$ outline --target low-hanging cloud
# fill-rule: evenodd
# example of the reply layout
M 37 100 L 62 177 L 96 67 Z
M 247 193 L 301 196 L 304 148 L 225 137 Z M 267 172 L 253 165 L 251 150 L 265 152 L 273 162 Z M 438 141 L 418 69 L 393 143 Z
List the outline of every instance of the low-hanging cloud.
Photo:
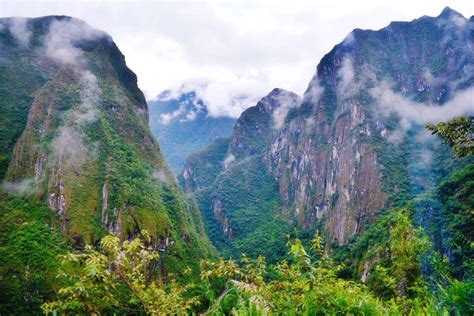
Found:
M 53 148 L 56 158 L 60 159 L 61 163 L 65 163 L 66 162 L 74 167 L 78 167 L 85 163 L 89 158 L 89 152 L 85 144 L 84 137 L 71 126 L 63 126 L 58 132 L 58 134 L 53 141 Z
M 33 192 L 34 188 L 35 180 L 32 178 L 27 178 L 17 182 L 12 182 L 4 181 L 1 183 L 1 187 L 2 191 L 13 194 L 18 194 L 23 195 L 28 194 Z
M 8 24 L 9 30 L 21 46 L 26 47 L 29 45 L 32 34 L 31 30 L 28 28 L 28 24 L 27 23 L 28 19 L 23 17 L 16 17 L 9 19 Z
M 282 128 L 286 117 L 290 109 L 297 107 L 301 104 L 302 100 L 299 96 L 287 91 L 283 91 L 275 97 L 275 101 L 279 106 L 274 110 L 272 115 L 274 123 L 273 127 L 276 129 Z
M 164 93 L 158 96 L 155 100 L 164 101 L 168 101 L 179 98 L 183 94 L 195 92 L 194 106 L 196 111 L 200 113 L 202 105 L 198 101 L 202 102 L 206 108 L 210 117 L 229 117 L 238 118 L 243 111 L 249 107 L 254 105 L 266 94 L 258 89 L 256 83 L 251 80 L 239 78 L 235 78 L 234 84 L 230 85 L 229 79 L 222 78 L 210 81 L 206 79 L 193 79 L 168 90 Z M 185 113 L 185 108 L 180 106 L 180 108 L 170 113 L 162 114 L 162 123 L 167 124 L 173 119 Z M 186 113 L 186 120 L 191 120 L 195 118 L 195 113 Z
M 225 159 L 224 159 L 223 163 L 224 169 L 228 169 L 230 166 L 235 160 L 235 156 L 231 153 L 230 154 L 229 153 Z
M 97 120 L 98 110 L 97 106 L 101 94 L 101 90 L 97 82 L 97 78 L 94 74 L 89 71 L 84 71 L 81 76 L 81 87 L 82 85 L 81 102 L 79 108 L 74 111 L 75 119 L 76 124 L 84 124 L 91 123 Z
M 400 119 L 399 129 L 392 134 L 390 139 L 396 142 L 402 138 L 406 131 L 414 125 L 425 125 L 431 123 L 436 123 L 449 120 L 456 117 L 464 115 L 474 115 L 474 86 L 464 90 L 457 91 L 452 98 L 442 105 L 419 103 L 411 100 L 407 97 L 398 93 L 394 92 L 388 83 L 384 82 L 371 89 L 371 93 L 378 105 L 378 110 L 382 116 L 387 116 L 395 112 Z
M 316 74 L 312 79 L 308 87 L 308 88 L 304 94 L 303 99 L 304 102 L 309 102 L 313 104 L 317 103 L 319 100 L 324 90 L 324 89 L 320 84 L 319 79 Z
M 80 58 L 82 55 L 82 51 L 75 46 L 75 43 L 81 40 L 92 40 L 106 35 L 105 33 L 94 29 L 81 20 L 73 19 L 68 19 L 66 20 L 54 20 L 49 27 L 49 31 L 44 40 L 43 43 L 46 55 L 51 58 L 63 63 L 74 64 L 80 63 Z
M 229 117 L 238 118 L 243 111 L 249 107 L 255 105 L 262 96 L 256 89 L 255 83 L 251 80 L 239 78 L 235 78 L 236 80 L 234 86 L 225 80 L 217 81 L 212 81 L 208 83 L 205 89 L 197 91 L 197 95 L 201 98 L 204 104 L 206 104 L 209 114 L 209 116 L 214 117 L 228 116 Z
M 342 64 L 338 72 L 339 83 L 338 84 L 338 94 L 341 96 L 352 94 L 355 81 L 354 78 L 355 77 L 353 63 L 352 59 L 349 57 L 343 58 Z
M 177 118 L 184 113 L 186 109 L 186 105 L 185 102 L 182 102 L 177 110 L 174 111 L 169 113 L 163 113 L 160 115 L 161 123 L 165 125 L 168 125 L 173 119 Z

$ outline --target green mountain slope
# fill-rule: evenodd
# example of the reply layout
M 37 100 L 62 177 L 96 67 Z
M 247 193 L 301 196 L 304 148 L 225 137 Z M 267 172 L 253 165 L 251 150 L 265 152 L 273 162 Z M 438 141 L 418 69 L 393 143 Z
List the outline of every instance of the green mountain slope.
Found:
M 3 183 L 1 223 L 8 226 L 1 232 L 2 250 L 10 255 L 1 258 L 3 269 L 11 269 L 16 254 L 9 241 L 22 225 L 35 223 L 65 238 L 66 244 L 81 249 L 86 244 L 95 244 L 107 231 L 126 239 L 132 238 L 143 229 L 152 235 L 152 246 L 162 254 L 158 270 L 164 278 L 168 271 L 177 272 L 188 266 L 197 270 L 200 258 L 216 255 L 208 240 L 196 205 L 184 197 L 162 157 L 159 147 L 148 126 L 148 109 L 143 95 L 137 86 L 135 74 L 126 66 L 124 57 L 109 35 L 92 28 L 80 20 L 62 16 L 53 16 L 33 19 L 0 19 L 0 73 L 1 149 L 1 174 Z M 2 279 L 2 287 L 12 278 L 26 278 L 19 264 L 17 273 L 10 274 L 8 280 Z M 25 282 L 23 290 L 40 296 L 45 293 L 33 287 L 28 289 Z M 22 288 L 4 294 L 13 302 Z M 50 242 L 47 238 L 38 240 L 38 247 L 45 247 Z M 30 251 L 42 251 L 33 247 Z M 23 262 L 24 268 L 30 265 Z
M 276 261 L 285 255 L 285 238 L 290 229 L 287 221 L 289 216 L 280 209 L 280 199 L 278 189 L 278 184 L 266 168 L 263 161 L 266 145 L 274 136 L 288 111 L 301 103 L 300 97 L 293 93 L 280 89 L 275 89 L 255 105 L 244 111 L 235 126 L 231 138 L 218 140 L 199 153 L 193 155 L 187 160 L 182 173 L 178 178 L 185 191 L 196 198 L 206 226 L 209 237 L 223 255 L 238 257 L 242 253 L 254 256 L 265 255 L 272 261 Z

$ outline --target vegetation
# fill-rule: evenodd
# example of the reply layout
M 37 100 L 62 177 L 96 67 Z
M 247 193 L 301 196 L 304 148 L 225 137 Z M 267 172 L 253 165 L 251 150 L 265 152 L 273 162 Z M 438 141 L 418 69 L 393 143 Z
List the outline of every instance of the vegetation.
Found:
M 370 141 L 377 151 L 377 160 L 382 166 L 384 191 L 389 192 L 390 204 L 378 213 L 372 224 L 360 226 L 362 233 L 343 246 L 324 240 L 325 232 L 313 234 L 322 222 L 310 228 L 287 235 L 294 227 L 294 210 L 281 210 L 282 189 L 291 193 L 285 186 L 297 183 L 277 182 L 272 174 L 266 173 L 267 146 L 274 132 L 271 115 L 263 111 L 265 104 L 247 110 L 232 139 L 219 139 L 207 150 L 190 158 L 190 164 L 197 173 L 190 184 L 205 216 L 207 231 L 224 258 L 219 259 L 207 238 L 197 207 L 183 195 L 167 168 L 147 125 L 146 102 L 120 52 L 109 38 L 79 41 L 72 46 L 81 50 L 81 65 L 65 65 L 50 61 L 40 52 L 17 46 L 5 23 L 0 30 L 0 97 L 0 180 L 5 180 L 0 197 L 0 314 L 120 314 L 297 315 L 474 315 L 474 213 L 473 117 L 463 117 L 426 127 L 448 144 L 458 157 L 452 160 L 447 146 L 418 140 L 422 127 L 414 127 L 401 137 L 400 144 L 391 143 L 383 135 L 361 135 L 359 141 Z M 410 51 L 426 52 L 401 63 L 399 58 L 405 53 L 391 31 L 369 32 L 365 41 L 359 41 L 362 30 L 353 31 L 355 46 L 339 45 L 346 50 L 357 50 L 353 62 L 358 77 L 366 59 L 375 64 L 377 80 L 396 78 L 396 91 L 406 91 L 405 84 L 419 75 L 419 65 L 432 66 L 432 74 L 447 74 L 447 80 L 464 77 L 451 68 L 451 59 L 432 44 L 444 42 L 442 32 L 433 32 L 432 20 L 424 18 L 411 23 L 394 23 L 390 28 L 413 32 L 415 40 L 410 40 Z M 317 68 L 326 91 L 320 100 L 323 111 L 331 118 L 338 110 L 337 95 L 328 88 L 334 84 L 333 65 L 340 64 L 342 54 L 329 53 Z M 416 87 L 408 97 L 421 102 L 435 100 L 441 104 L 450 97 L 448 92 L 439 95 L 437 88 Z M 32 42 L 39 47 L 51 21 L 65 17 L 50 17 L 31 20 Z M 69 153 L 57 149 L 55 141 L 64 129 L 76 137 L 63 141 L 79 150 Z M 94 77 L 95 97 L 88 101 L 83 92 L 93 90 L 80 83 L 85 71 Z M 369 117 L 371 105 L 364 89 L 360 89 L 352 103 L 363 104 Z M 376 124 L 386 127 L 389 134 L 398 130 L 400 121 L 388 117 Z M 424 168 L 423 152 L 427 148 L 436 153 L 433 166 Z M 327 144 L 327 137 L 314 128 L 319 145 Z M 216 133 L 222 129 L 227 134 L 231 121 L 223 121 Z M 95 117 L 84 124 L 77 119 L 89 113 Z M 301 108 L 314 116 L 310 103 Z M 91 113 L 79 106 L 91 102 Z M 300 152 L 295 152 L 293 164 L 299 164 Z M 306 135 L 299 131 L 286 142 Z M 207 132 L 216 124 L 211 122 L 204 127 Z M 223 225 L 233 229 L 223 233 Z M 459 63 L 458 70 L 467 68 Z
M 98 251 L 88 245 L 83 253 L 72 252 L 63 257 L 61 271 L 58 276 L 65 286 L 59 289 L 57 298 L 41 306 L 45 313 L 101 314 L 106 313 L 188 314 L 202 310 L 204 302 L 209 315 L 258 315 L 275 314 L 280 315 L 295 314 L 314 315 L 337 314 L 377 315 L 436 314 L 446 311 L 444 306 L 450 304 L 445 295 L 437 299 L 431 295 L 421 276 L 420 255 L 426 252 L 429 244 L 419 230 L 412 226 L 409 216 L 403 210 L 397 212 L 390 233 L 388 248 L 392 262 L 388 269 L 377 265 L 368 285 L 338 276 L 343 267 L 332 259 L 321 236 L 316 233 L 308 252 L 300 240 L 288 237 L 289 258 L 274 265 L 268 264 L 263 256 L 254 259 L 244 256 L 239 264 L 234 260 L 201 261 L 201 284 L 197 286 L 191 283 L 183 285 L 170 278 L 167 283 L 153 277 L 154 262 L 160 257 L 150 244 L 150 239 L 146 232 L 134 240 L 121 242 L 115 236 L 106 236 L 102 240 Z M 462 291 L 462 285 L 456 283 L 456 287 L 446 291 Z M 215 287 L 217 282 L 226 286 Z M 463 297 L 450 296 L 462 301 Z
M 467 117 L 463 116 L 460 116 L 449 121 L 436 124 L 430 124 L 425 127 L 433 133 L 431 134 L 438 134 L 442 139 L 444 143 L 449 145 L 457 156 L 461 157 L 469 155 L 474 155 L 474 116 Z
M 57 257 L 67 252 L 67 248 L 57 228 L 56 220 L 47 206 L 32 199 L 12 198 L 0 194 L 0 314 L 12 314 L 21 315 L 40 313 L 39 306 L 47 299 L 54 295 L 54 289 L 60 287 L 62 283 L 55 278 L 59 265 Z
M 42 309 L 47 314 L 57 311 L 66 314 L 93 314 L 116 313 L 122 314 L 143 312 L 147 314 L 185 314 L 197 302 L 195 298 L 184 297 L 183 294 L 193 285 L 179 286 L 172 279 L 168 284 L 164 284 L 162 280 L 154 278 L 160 254 L 152 247 L 152 240 L 145 230 L 141 235 L 130 242 L 128 241 L 121 242 L 117 236 L 107 236 L 102 239 L 99 251 L 90 246 L 86 246 L 85 250 L 79 253 L 73 252 L 68 254 L 62 258 L 62 268 L 58 277 L 68 285 L 59 289 L 57 300 L 43 304 Z

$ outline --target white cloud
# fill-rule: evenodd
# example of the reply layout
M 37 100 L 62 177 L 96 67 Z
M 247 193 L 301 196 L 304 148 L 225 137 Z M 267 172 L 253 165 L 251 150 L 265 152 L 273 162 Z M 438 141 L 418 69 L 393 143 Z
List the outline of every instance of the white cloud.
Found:
M 226 116 L 238 118 L 242 111 L 251 106 L 255 105 L 261 97 L 268 93 L 271 90 L 263 91 L 259 91 L 262 89 L 259 85 L 259 81 L 255 78 L 241 77 L 236 77 L 231 74 L 223 74 L 222 76 L 211 79 L 190 79 L 176 87 L 169 89 L 166 94 L 158 96 L 155 100 L 166 101 L 179 98 L 180 95 L 192 92 L 196 92 L 196 99 L 193 101 L 197 111 L 202 106 L 196 103 L 199 99 L 207 108 L 209 116 L 214 117 Z M 183 113 L 184 109 L 174 114 L 165 116 L 171 119 Z
M 90 40 L 105 35 L 103 32 L 93 29 L 85 23 L 76 19 L 69 20 L 56 20 L 51 23 L 49 27 L 49 31 L 43 43 L 46 55 L 63 63 L 77 64 L 82 53 L 80 49 L 74 47 L 74 43 L 81 40 Z
M 472 87 L 465 90 L 457 91 L 455 95 L 448 101 L 442 105 L 418 103 L 411 100 L 404 96 L 393 91 L 388 83 L 381 83 L 370 91 L 377 102 L 382 115 L 387 115 L 391 113 L 397 113 L 400 119 L 400 129 L 391 135 L 391 140 L 396 141 L 400 140 L 403 136 L 405 131 L 409 129 L 414 124 L 421 125 L 425 125 L 429 123 L 436 123 L 442 121 L 446 121 L 458 116 L 465 115 L 474 115 L 474 88 Z
M 72 127 L 68 126 L 64 126 L 59 130 L 58 134 L 53 141 L 54 156 L 62 163 L 66 162 L 73 166 L 78 167 L 85 163 L 90 157 L 90 153 L 87 148 L 85 144 L 83 136 Z
M 178 109 L 172 112 L 168 113 L 164 113 L 160 114 L 161 122 L 162 124 L 167 125 L 174 119 L 178 117 L 185 112 L 186 106 L 186 104 L 185 103 L 181 103 Z
M 323 86 L 322 88 L 321 86 L 318 78 L 316 74 L 311 81 L 306 92 L 305 93 L 303 98 L 305 102 L 310 102 L 314 104 L 318 102 L 324 90 Z
M 340 81 L 339 82 L 337 87 L 338 93 L 341 97 L 348 95 L 352 95 L 354 91 L 354 76 L 355 78 L 353 63 L 351 57 L 347 57 L 343 59 L 342 64 L 338 72 L 338 77 Z
M 192 121 L 197 117 L 197 113 L 195 111 L 191 111 L 187 113 L 185 119 L 185 121 Z
M 35 181 L 33 178 L 28 178 L 17 182 L 13 182 L 3 181 L 0 185 L 1 185 L 1 189 L 5 192 L 19 194 L 21 195 L 26 194 L 33 193 L 33 192 Z
M 194 78 L 203 78 L 211 83 L 210 89 L 202 94 L 210 104 L 212 115 L 238 115 L 240 111 L 252 105 L 274 88 L 278 87 L 301 94 L 306 90 L 308 81 L 313 77 L 318 61 L 335 45 L 343 40 L 350 42 L 350 33 L 354 28 L 379 29 L 394 21 L 408 21 L 424 15 L 437 16 L 447 4 L 467 16 L 474 14 L 474 1 L 457 0 L 385 1 L 374 0 L 348 1 L 323 0 L 313 1 L 194 1 L 190 0 L 177 2 L 148 0 L 132 1 L 85 1 L 69 0 L 65 1 L 1 0 L 0 11 L 3 16 L 39 16 L 55 14 L 75 16 L 110 34 L 126 57 L 127 63 L 138 76 L 138 82 L 148 98 L 154 97 L 162 91 Z
M 9 20 L 9 29 L 10 31 L 21 46 L 27 47 L 29 44 L 32 34 L 31 30 L 28 29 L 27 23 L 27 19 L 23 17 L 16 17 Z
M 98 112 L 97 105 L 99 102 L 99 98 L 101 94 L 101 90 L 98 85 L 96 76 L 89 71 L 85 71 L 81 77 L 81 83 L 82 87 L 81 94 L 81 103 L 78 109 L 74 112 L 75 118 L 75 122 L 79 124 L 91 123 L 97 120 L 97 116 Z
M 295 95 L 287 91 L 283 91 L 277 95 L 275 100 L 279 106 L 273 111 L 273 117 L 274 123 L 273 127 L 276 129 L 280 129 L 283 125 L 286 117 L 290 109 L 297 107 L 301 104 L 302 100 L 299 96 Z
M 235 157 L 232 153 L 230 154 L 225 158 L 223 162 L 224 168 L 224 169 L 228 169 L 228 168 L 232 163 L 233 162 L 235 161 Z

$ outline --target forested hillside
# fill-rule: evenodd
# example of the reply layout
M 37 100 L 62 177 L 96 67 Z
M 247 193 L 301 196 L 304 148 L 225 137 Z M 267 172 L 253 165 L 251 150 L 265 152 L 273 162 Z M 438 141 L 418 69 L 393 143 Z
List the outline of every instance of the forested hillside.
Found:
M 135 74 L 125 65 L 125 59 L 109 35 L 92 28 L 80 20 L 62 16 L 52 16 L 32 19 L 8 18 L 0 19 L 0 101 L 1 177 L 3 181 L 1 197 L 0 224 L 1 314 L 38 313 L 41 302 L 52 295 L 56 286 L 55 275 L 60 264 L 57 256 L 73 249 L 82 250 L 87 244 L 94 245 L 106 234 L 112 233 L 122 240 L 133 238 L 145 229 L 150 235 L 149 245 L 162 255 L 152 270 L 165 279 L 169 272 L 179 272 L 188 267 L 197 272 L 200 259 L 215 255 L 215 251 L 208 241 L 196 205 L 185 198 L 164 161 L 155 138 L 151 135 L 148 124 L 148 109 L 143 94 L 137 86 Z

